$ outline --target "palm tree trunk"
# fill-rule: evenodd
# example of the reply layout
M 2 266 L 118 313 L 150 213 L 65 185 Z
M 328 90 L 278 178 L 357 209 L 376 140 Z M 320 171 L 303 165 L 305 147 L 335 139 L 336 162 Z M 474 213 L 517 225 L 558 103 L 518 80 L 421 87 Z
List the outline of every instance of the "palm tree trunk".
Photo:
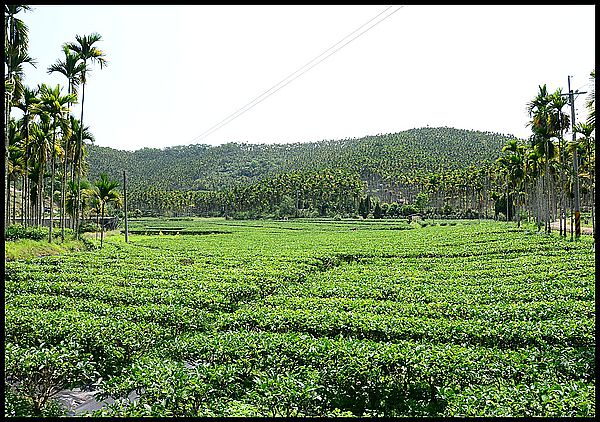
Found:
M 16 209 L 15 205 L 16 197 L 16 182 L 14 178 L 15 176 L 14 174 L 13 177 L 12 182 L 8 182 L 12 184 L 11 195 L 12 195 L 11 202 L 11 215 L 10 220 L 11 224 L 15 224 L 15 213 Z
M 37 185 L 38 192 L 37 199 L 38 203 L 37 206 L 38 227 L 41 227 L 43 224 L 43 204 L 44 200 L 43 195 L 43 171 L 40 167 L 40 173 L 38 176 L 38 187 Z
M 71 179 L 74 184 L 76 181 L 76 146 L 72 148 L 71 155 Z
M 54 194 L 54 190 L 55 168 L 55 134 L 56 128 L 54 128 L 53 134 L 52 151 L 51 149 L 52 159 L 51 179 L 50 202 L 50 212 L 49 235 L 49 243 L 53 242 L 52 241 L 53 227 L 53 214 Z
M 72 146 L 68 140 L 65 143 L 66 148 L 65 153 L 65 186 L 68 175 L 67 163 L 70 161 L 71 169 L 71 179 L 74 184 L 75 182 L 75 150 Z M 69 227 L 74 230 L 75 227 L 75 220 L 74 215 L 69 215 Z M 73 80 L 69 78 L 68 92 L 70 94 L 74 93 L 74 89 Z M 71 109 L 72 103 L 69 101 L 68 106 L 69 110 Z M 65 205 L 65 215 L 66 213 L 66 203 Z M 65 202 L 66 200 L 66 193 L 65 195 Z M 66 221 L 66 214 L 65 219 Z
M 21 187 L 22 187 L 21 192 L 21 225 L 25 226 L 25 220 L 24 222 L 25 216 L 24 218 L 25 206 L 25 177 L 23 177 Z
M 76 141 L 77 141 L 77 153 L 76 151 L 77 159 L 77 204 L 75 208 L 77 216 L 75 230 L 76 228 L 76 238 L 79 239 L 79 225 L 80 221 L 79 216 L 79 212 L 81 212 L 81 219 L 83 219 L 83 207 L 81 207 L 81 191 L 80 187 L 81 183 L 82 158 L 82 139 L 84 123 L 83 122 L 84 111 L 85 89 L 85 76 L 82 82 L 82 99 L 81 103 L 80 126 L 80 134 Z
M 16 190 L 17 184 L 16 175 L 13 181 L 13 192 L 12 211 L 12 224 L 16 224 L 16 207 L 17 197 Z
M 595 171 L 590 169 L 591 179 L 590 188 L 591 186 L 591 207 L 592 229 L 592 234 L 594 245 L 595 245 L 596 234 L 595 227 L 595 211 L 594 213 L 595 205 Z M 591 144 L 589 141 L 586 146 L 587 152 L 587 156 L 591 161 L 591 152 L 590 150 Z
M 28 192 L 27 201 L 28 203 L 27 218 L 26 220 L 28 225 L 35 226 L 35 225 L 36 219 L 35 221 L 36 216 L 34 206 L 34 198 L 35 196 L 32 191 L 33 187 L 31 181 L 28 181 Z
M 103 245 L 104 225 L 104 203 L 102 203 L 102 208 L 101 206 L 102 212 L 102 216 L 101 233 L 101 249 Z
M 76 168 L 75 161 L 76 163 L 75 147 L 72 146 L 71 159 L 71 179 L 73 184 L 77 183 L 76 182 L 75 169 Z M 71 218 L 70 227 L 71 229 L 75 230 L 76 226 L 76 220 L 77 215 L 76 206 L 76 193 L 75 191 L 75 196 L 72 200 L 73 202 Z
M 61 238 L 64 243 L 64 239 L 66 220 L 66 190 L 65 188 L 67 176 L 67 156 L 65 152 L 63 165 L 63 169 L 61 181 L 62 181 L 61 186 Z
M 28 192 L 29 183 L 28 182 L 28 163 L 27 140 L 27 128 L 26 131 L 26 139 L 24 147 L 25 158 L 24 159 L 23 189 L 23 203 L 22 207 L 23 223 L 23 227 L 28 225 L 27 221 L 29 216 L 28 201 L 29 197 Z
M 590 177 L 590 181 L 588 185 L 589 189 L 588 198 L 589 196 L 590 209 L 591 213 L 592 225 L 592 237 L 595 244 L 595 214 L 594 210 L 595 206 L 595 173 L 590 167 L 589 171 Z
M 563 237 L 566 237 L 566 228 L 567 224 L 566 217 L 566 200 L 567 196 L 566 187 L 566 178 L 564 164 L 566 161 L 564 154 L 565 154 L 564 150 L 566 146 L 563 145 L 561 157 L 561 182 L 562 186 L 561 192 L 562 196 L 561 211 L 561 219 L 563 227 L 563 234 L 562 232 Z M 561 134 L 561 140 L 562 138 L 562 132 Z M 564 139 L 563 142 L 564 145 Z
M 592 201 L 591 213 L 592 221 L 592 230 L 593 242 L 595 243 L 596 238 L 595 221 L 595 193 L 594 191 L 595 187 L 593 183 L 592 185 L 591 197 Z M 593 172 L 592 175 L 592 180 L 594 180 L 593 176 Z
M 516 196 L 516 209 L 517 217 L 516 215 L 517 223 L 517 227 L 520 228 L 520 219 L 519 198 L 519 194 L 517 191 Z
M 6 202 L 5 219 L 6 225 L 7 227 L 10 223 L 10 178 L 7 174 L 6 181 Z
M 506 222 L 510 221 L 509 220 L 509 196 L 508 185 L 508 181 L 507 179 L 506 190 Z
M 9 135 L 10 109 L 11 99 L 12 93 L 6 93 L 5 100 L 5 143 L 4 141 L 5 150 L 4 154 L 5 186 L 7 187 L 6 192 L 5 201 L 6 211 L 4 220 L 5 228 L 8 224 L 9 220 L 9 209 L 10 195 L 8 171 L 8 167 Z M 13 83 L 13 79 L 10 75 L 10 65 L 9 67 L 9 83 Z
M 543 223 L 544 225 L 544 232 L 545 230 L 545 225 L 544 221 L 545 217 L 544 197 L 545 181 L 544 182 L 545 175 L 540 181 L 540 188 L 538 192 L 538 204 L 539 226 L 539 230 L 541 233 L 541 227 Z
M 42 184 L 40 187 L 40 202 L 39 206 L 40 220 L 40 226 L 44 226 L 45 208 L 45 200 L 44 196 L 45 192 L 45 181 L 42 175 Z
M 546 182 L 546 210 L 545 217 L 546 215 L 545 229 L 546 233 L 550 233 L 550 186 L 549 163 L 549 146 L 550 142 L 548 138 L 546 141 L 546 159 L 545 166 L 546 172 L 545 176 Z
M 41 221 L 41 213 L 40 204 L 43 200 L 41 196 L 43 191 L 41 188 L 42 179 L 43 175 L 38 175 L 37 193 L 36 214 L 37 219 L 36 223 L 39 228 L 42 224 Z

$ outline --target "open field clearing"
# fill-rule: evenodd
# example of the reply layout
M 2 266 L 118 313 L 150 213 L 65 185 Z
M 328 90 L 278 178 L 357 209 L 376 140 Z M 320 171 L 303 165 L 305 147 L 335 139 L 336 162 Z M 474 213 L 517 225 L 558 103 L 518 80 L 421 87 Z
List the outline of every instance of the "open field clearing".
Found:
M 554 235 L 536 234 L 506 223 L 467 221 L 425 226 L 403 221 L 228 221 L 217 219 L 135 220 L 130 225 L 131 233 L 128 245 L 120 235 L 106 238 L 103 249 L 5 263 L 5 378 L 16 389 L 7 391 L 6 413 L 59 412 L 51 399 L 66 389 L 98 391 L 94 404 L 110 397 L 111 403 L 89 413 L 100 416 L 595 416 L 595 253 L 590 235 L 574 243 Z

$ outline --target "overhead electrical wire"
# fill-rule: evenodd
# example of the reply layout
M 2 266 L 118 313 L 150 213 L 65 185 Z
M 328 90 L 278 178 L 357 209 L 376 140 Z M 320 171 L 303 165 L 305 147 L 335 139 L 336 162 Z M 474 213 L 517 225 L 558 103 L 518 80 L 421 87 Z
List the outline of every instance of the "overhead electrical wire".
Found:
M 245 105 L 199 135 L 191 143 L 198 142 L 235 119 L 290 83 L 347 45 L 371 29 L 391 16 L 405 6 L 404 5 L 397 8 L 349 40 L 344 43 L 342 42 L 349 38 L 392 8 L 394 6 L 390 6 L 369 20 L 308 62 L 303 66 L 261 94 Z M 326 55 L 324 54 L 335 48 L 335 49 Z M 316 62 L 321 56 L 322 58 Z

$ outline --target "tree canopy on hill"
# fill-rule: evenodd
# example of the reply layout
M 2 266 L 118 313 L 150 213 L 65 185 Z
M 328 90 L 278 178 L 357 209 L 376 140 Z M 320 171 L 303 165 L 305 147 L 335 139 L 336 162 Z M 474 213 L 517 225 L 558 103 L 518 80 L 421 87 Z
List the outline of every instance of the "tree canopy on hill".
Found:
M 132 188 L 153 187 L 168 190 L 221 190 L 254 183 L 281 173 L 297 171 L 318 171 L 327 168 L 341 168 L 358 173 L 370 188 L 385 183 L 403 181 L 407 182 L 425 175 L 482 166 L 491 163 L 500 156 L 502 146 L 513 137 L 495 133 L 439 127 L 414 129 L 392 134 L 380 134 L 366 137 L 306 143 L 284 144 L 250 144 L 230 143 L 218 146 L 198 145 L 175 146 L 162 149 L 145 148 L 132 152 L 94 146 L 89 146 L 89 167 L 91 179 L 104 172 L 113 178 L 119 177 L 125 169 Z

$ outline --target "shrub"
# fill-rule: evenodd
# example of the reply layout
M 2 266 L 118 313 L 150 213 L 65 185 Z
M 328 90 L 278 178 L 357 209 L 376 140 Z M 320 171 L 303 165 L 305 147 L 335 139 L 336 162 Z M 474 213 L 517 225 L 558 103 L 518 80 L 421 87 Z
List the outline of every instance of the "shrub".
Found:
M 29 239 L 36 240 L 41 240 L 48 237 L 48 228 L 42 227 L 25 227 L 19 224 L 15 224 L 5 228 L 5 240 Z
M 29 404 L 32 408 L 34 415 L 42 415 L 47 406 L 51 405 L 53 397 L 63 389 L 94 380 L 97 374 L 90 355 L 83 356 L 76 350 L 70 350 L 63 346 L 41 347 L 20 347 L 8 342 L 5 352 L 5 382 L 10 385 L 20 402 Z
M 377 202 L 374 209 L 374 213 L 373 214 L 375 219 L 381 219 L 383 215 L 383 212 L 379 202 Z
M 64 228 L 65 237 L 66 236 L 73 236 L 74 234 L 74 230 L 69 228 Z
M 80 236 L 80 240 L 85 246 L 88 250 L 92 250 L 100 248 L 94 242 L 94 241 L 86 237 L 82 236 L 81 238 Z
M 401 213 L 403 216 L 407 216 L 418 213 L 418 210 L 416 206 L 412 204 L 406 204 L 401 207 Z
M 5 417 L 30 417 L 34 415 L 45 417 L 59 417 L 68 415 L 65 409 L 58 400 L 51 399 L 38 411 L 35 407 L 34 402 L 28 397 L 21 395 L 16 392 L 9 386 L 5 384 L 4 391 L 5 395 L 4 400 L 5 409 L 4 413 Z
M 80 227 L 80 231 L 81 233 L 88 232 L 95 232 L 100 230 L 98 225 L 94 222 L 88 222 L 86 223 L 81 225 Z

